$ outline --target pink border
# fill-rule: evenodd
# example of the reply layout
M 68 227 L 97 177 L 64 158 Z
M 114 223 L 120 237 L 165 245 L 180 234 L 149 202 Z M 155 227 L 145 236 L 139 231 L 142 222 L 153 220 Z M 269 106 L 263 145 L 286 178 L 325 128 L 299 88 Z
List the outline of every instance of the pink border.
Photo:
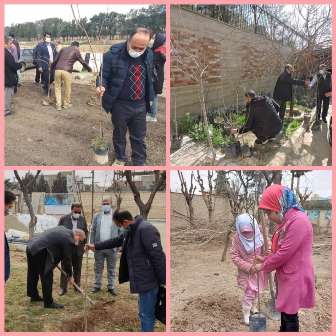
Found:
M 167 289 L 169 294 L 170 284 L 170 178 L 170 170 L 189 170 L 204 169 L 225 170 L 232 169 L 253 170 L 257 169 L 270 170 L 278 169 L 279 170 L 293 169 L 302 170 L 314 169 L 319 170 L 334 170 L 334 166 L 328 167 L 295 166 L 291 167 L 283 166 L 279 167 L 259 166 L 222 166 L 210 167 L 206 166 L 198 167 L 179 167 L 171 166 L 169 158 L 170 150 L 170 54 L 170 44 L 167 42 L 167 66 L 166 81 L 167 85 L 166 104 L 166 166 L 127 167 L 127 169 L 149 170 L 158 169 L 166 169 L 167 173 L 166 204 L 166 233 L 167 237 L 166 241 L 167 263 Z M 119 167 L 85 166 L 55 166 L 51 167 L 39 166 L 4 166 L 4 118 L 2 114 L 3 121 L 0 125 L 0 163 L 1 167 L 0 176 L 0 191 L 1 195 L 0 206 L 0 213 L 3 213 L 3 191 L 4 171 L 13 169 L 24 170 L 34 170 L 38 169 L 49 170 L 115 170 Z M 206 0 L 202 1 L 182 0 L 155 0 L 155 4 L 167 4 L 166 16 L 167 36 L 167 41 L 170 41 L 170 4 L 215 3 L 231 4 L 244 3 L 270 3 L 271 1 L 254 1 L 250 2 L 241 0 L 231 1 L 220 1 Z M 28 1 L 22 0 L 3 0 L 1 3 L 0 18 L 1 36 L 3 36 L 4 31 L 3 27 L 4 23 L 4 4 L 69 4 L 69 1 L 64 0 L 52 1 L 49 2 L 41 0 Z M 4 277 L 3 264 L 3 258 L 0 258 L 0 299 L 0 333 L 4 332 L 4 288 L 3 281 Z M 153 2 L 137 0 L 131 1 L 115 1 L 99 0 L 99 4 L 149 4 Z M 167 333 L 170 333 L 169 313 L 170 311 L 170 300 L 168 295 L 167 302 Z M 332 3 L 332 1 L 295 1 L 295 3 Z M 91 0 L 74 1 L 78 4 L 91 4 L 96 2 Z M 11 332 L 12 335 L 36 335 L 36 332 L 26 333 Z M 55 332 L 51 333 L 41 333 L 48 335 L 58 334 L 69 335 L 73 335 L 74 333 L 64 333 Z M 224 333 L 230 335 L 247 335 L 247 332 L 231 333 Z M 293 3 L 293 1 L 272 1 L 277 4 Z M 4 251 L 4 241 L 2 236 L 0 242 L 0 250 Z M 3 91 L 1 92 L 0 106 L 3 111 Z M 333 138 L 333 158 L 336 154 L 335 141 Z M 0 218 L 0 227 L 4 228 L 4 219 Z M 336 182 L 333 177 L 333 193 L 336 189 Z M 0 80 L 3 84 L 3 70 L 0 73 Z M 335 270 L 335 258 L 333 258 L 333 277 Z M 335 322 L 333 318 L 332 329 L 334 333 L 335 330 Z M 303 333 L 302 334 L 319 335 L 322 333 Z M 333 300 L 332 316 L 334 317 L 334 305 L 335 301 Z M 2 65 L 4 60 L 1 52 L 0 59 Z M 336 202 L 333 198 L 332 202 L 334 210 Z M 334 230 L 333 227 L 333 244 L 335 244 Z M 138 333 L 122 333 L 124 334 L 133 335 Z M 335 61 L 333 56 L 333 67 L 335 68 Z M 333 22 L 333 32 L 335 29 L 335 22 Z M 109 334 L 100 332 L 94 334 Z M 333 218 L 336 213 L 333 209 Z M 332 252 L 334 256 L 335 249 L 333 248 Z M 186 333 L 189 334 L 202 334 L 200 333 Z M 90 334 L 88 333 L 75 333 L 77 334 Z M 336 122 L 334 119 L 333 125 L 334 127 Z M 185 333 L 173 333 L 177 335 Z M 335 85 L 335 79 L 333 75 L 333 80 Z M 333 282 L 333 291 L 335 286 Z M 154 333 L 160 335 L 163 333 Z

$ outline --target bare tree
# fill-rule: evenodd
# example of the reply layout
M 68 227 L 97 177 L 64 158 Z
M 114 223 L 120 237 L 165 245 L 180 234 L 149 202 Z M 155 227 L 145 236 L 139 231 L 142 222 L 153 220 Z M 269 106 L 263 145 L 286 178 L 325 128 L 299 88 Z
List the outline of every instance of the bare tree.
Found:
M 193 226 L 194 224 L 194 215 L 193 198 L 196 190 L 196 186 L 193 185 L 194 176 L 194 172 L 192 170 L 190 178 L 190 183 L 189 187 L 188 187 L 182 172 L 178 170 L 178 174 L 180 181 L 182 194 L 184 195 L 185 200 L 188 207 L 190 224 Z
M 28 210 L 30 215 L 29 230 L 29 239 L 33 239 L 32 238 L 34 234 L 35 228 L 37 222 L 37 218 L 34 211 L 32 204 L 31 193 L 30 195 L 28 191 L 30 188 L 30 184 L 35 183 L 36 183 L 38 177 L 41 172 L 41 170 L 37 170 L 36 174 L 35 174 L 33 179 L 32 179 L 26 184 L 23 179 L 21 179 L 20 175 L 19 175 L 17 170 L 14 170 L 14 174 L 19 184 L 20 188 L 21 192 L 22 190 L 24 200 L 28 208 Z
M 146 203 L 141 199 L 141 195 L 133 179 L 132 172 L 133 171 L 127 170 L 124 173 L 128 184 L 133 194 L 135 203 L 136 203 L 140 211 L 140 215 L 145 219 L 147 219 L 149 213 L 155 196 L 158 191 L 165 188 L 166 180 L 166 172 L 157 170 L 154 171 L 155 180 L 149 197 Z
M 120 210 L 121 204 L 123 199 L 122 197 L 122 193 L 121 176 L 120 172 L 115 171 L 113 175 L 112 185 L 111 188 L 114 194 L 116 201 L 116 211 Z
M 208 210 L 209 227 L 213 224 L 214 220 L 214 216 L 216 200 L 215 189 L 214 172 L 210 170 L 207 171 L 208 186 L 208 190 L 205 188 L 203 179 L 200 174 L 199 170 L 197 170 L 197 176 L 195 179 L 200 187 L 203 200 Z

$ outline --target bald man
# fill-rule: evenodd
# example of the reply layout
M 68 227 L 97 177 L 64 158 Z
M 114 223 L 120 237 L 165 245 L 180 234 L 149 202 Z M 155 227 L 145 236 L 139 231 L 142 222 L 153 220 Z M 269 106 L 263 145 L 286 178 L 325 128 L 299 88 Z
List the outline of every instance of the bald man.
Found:
M 152 51 L 148 46 L 151 36 L 150 31 L 145 28 L 136 28 L 129 36 L 127 41 L 113 45 L 108 52 L 104 54 L 101 81 L 97 81 L 97 93 L 102 96 L 102 101 L 103 107 L 107 113 L 111 113 L 111 117 L 114 129 L 113 132 L 113 143 L 115 154 L 114 166 L 122 166 L 126 164 L 136 166 L 141 166 L 145 164 L 146 158 L 146 147 L 145 143 L 146 129 L 146 115 L 150 110 L 151 103 L 154 98 L 153 75 L 153 55 Z M 126 135 L 128 129 L 132 151 L 131 162 L 126 154 Z

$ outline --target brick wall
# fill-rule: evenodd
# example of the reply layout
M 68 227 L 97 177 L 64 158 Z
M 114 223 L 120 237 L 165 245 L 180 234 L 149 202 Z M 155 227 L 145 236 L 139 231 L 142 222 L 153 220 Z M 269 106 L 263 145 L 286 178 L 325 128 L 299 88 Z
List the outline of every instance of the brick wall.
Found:
M 193 113 L 200 113 L 199 94 L 199 86 L 195 77 L 199 77 L 199 70 L 207 66 L 205 74 L 208 83 L 206 91 L 208 106 L 228 106 L 236 104 L 238 95 L 238 100 L 243 103 L 243 94 L 247 89 L 252 89 L 266 93 L 272 92 L 275 84 L 275 80 L 292 53 L 292 49 L 253 33 L 240 30 L 176 6 L 171 7 L 171 38 L 172 42 L 171 87 L 172 114 L 176 103 L 177 115 L 182 115 L 188 112 Z

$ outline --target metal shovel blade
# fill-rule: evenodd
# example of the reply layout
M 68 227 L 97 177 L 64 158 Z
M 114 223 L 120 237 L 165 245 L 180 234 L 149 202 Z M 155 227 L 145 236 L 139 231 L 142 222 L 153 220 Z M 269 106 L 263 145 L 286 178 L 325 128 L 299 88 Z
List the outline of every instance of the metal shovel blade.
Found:
M 266 310 L 267 310 L 266 314 L 270 319 L 275 321 L 279 321 L 281 320 L 281 316 L 280 312 L 277 311 L 275 307 L 275 302 L 271 299 L 266 305 Z
M 264 314 L 260 313 L 257 313 L 250 315 L 249 327 L 249 331 L 252 332 L 265 332 L 266 330 L 266 317 Z

